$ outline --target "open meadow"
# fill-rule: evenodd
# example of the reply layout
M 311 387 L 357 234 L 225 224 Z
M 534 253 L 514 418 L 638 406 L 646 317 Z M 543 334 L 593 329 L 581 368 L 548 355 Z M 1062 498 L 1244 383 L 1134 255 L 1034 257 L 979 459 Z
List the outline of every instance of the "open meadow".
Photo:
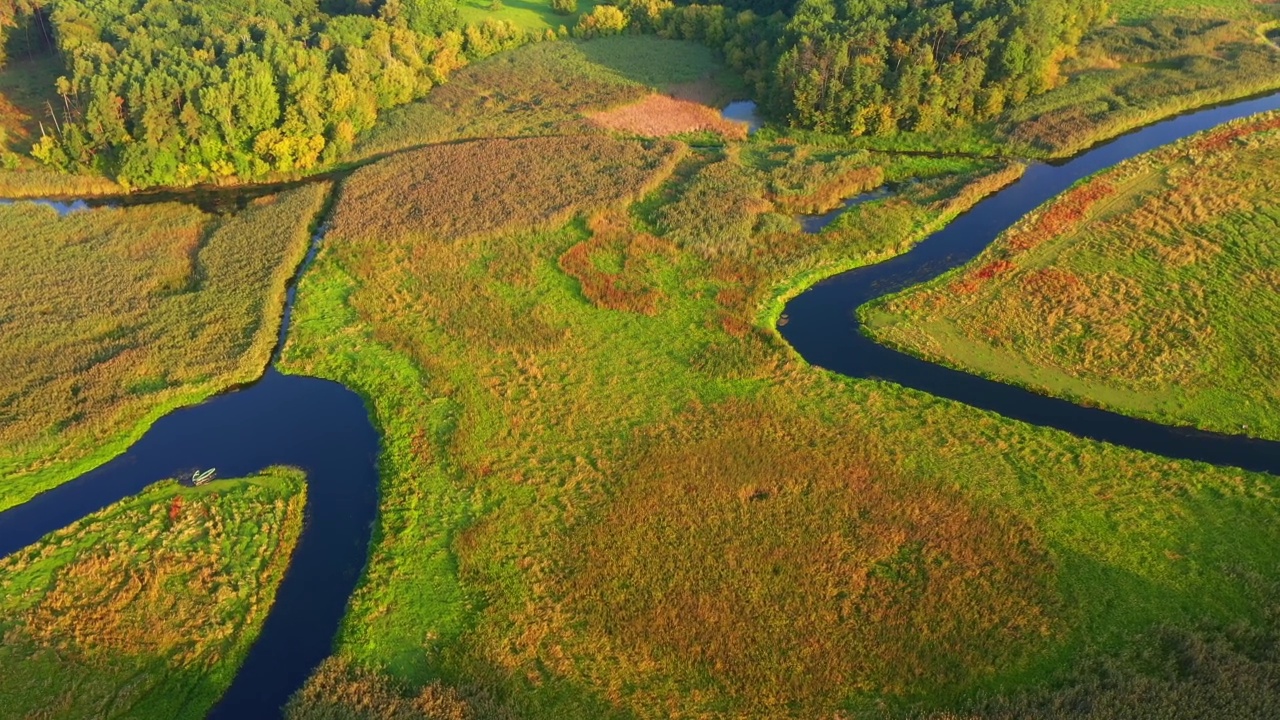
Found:
M 203 718 L 229 685 L 263 624 L 302 528 L 306 489 L 300 471 L 274 468 L 252 478 L 216 482 L 194 489 L 167 481 L 87 517 L 0 562 L 0 704 L 6 717 L 85 719 L 110 717 Z
M 1280 439 L 1280 343 L 1273 329 L 1280 323 L 1280 253 L 1274 244 L 1280 220 L 1280 116 L 1272 114 L 1242 121 L 1138 158 L 1084 182 L 1013 228 L 969 267 L 865 311 L 866 325 L 877 338 L 926 357 L 1051 393 L 1172 424 Z
M 195 403 L 229 387 L 258 378 L 275 345 L 286 285 L 309 246 L 312 224 L 329 192 L 322 183 L 255 201 L 235 215 L 209 216 L 190 206 L 174 203 L 75 211 L 62 215 L 52 207 L 24 202 L 0 206 L 0 324 L 4 334 L 0 360 L 0 511 L 81 473 L 120 452 L 154 420 L 175 407 Z
M 426 192 L 392 193 L 402 207 L 390 212 L 368 181 L 390 171 L 375 165 L 340 188 L 336 218 L 379 218 L 376 225 L 338 221 L 306 277 L 282 370 L 336 379 L 363 395 L 383 436 L 381 508 L 369 565 L 330 660 L 290 704 L 290 717 L 658 717 L 1044 712 L 1084 697 L 1123 706 L 1155 688 L 1203 699 L 1224 688 L 1195 673 L 1164 674 L 1186 646 L 1207 642 L 1241 682 L 1271 661 L 1235 649 L 1228 627 L 1271 632 L 1280 539 L 1273 478 L 1154 457 L 1027 426 L 880 382 L 844 380 L 802 364 L 771 329 L 783 296 L 841 269 L 896 254 L 1020 174 L 1021 167 L 988 160 L 903 157 L 760 140 L 686 150 L 673 168 L 664 144 L 634 150 L 656 169 L 645 196 L 581 194 L 577 205 L 528 206 L 547 221 L 481 222 L 451 215 L 467 176 L 440 175 Z M 801 232 L 791 213 L 823 211 L 880 182 L 900 183 L 900 191 L 851 209 L 819 235 Z M 557 156 L 547 154 L 514 193 L 559 198 Z M 512 215 L 481 193 L 464 215 Z M 510 145 L 509 163 L 536 162 L 538 144 Z M 1275 698 L 1276 686 L 1259 681 L 1257 698 Z

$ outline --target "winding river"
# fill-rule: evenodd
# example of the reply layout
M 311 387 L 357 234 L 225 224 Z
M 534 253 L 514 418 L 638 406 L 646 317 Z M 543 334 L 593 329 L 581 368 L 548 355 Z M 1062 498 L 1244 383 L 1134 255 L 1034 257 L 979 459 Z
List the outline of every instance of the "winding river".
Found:
M 231 686 L 210 716 L 234 718 L 272 717 L 330 651 L 332 642 L 364 565 L 377 510 L 379 439 L 361 398 L 341 385 L 320 379 L 279 374 L 274 359 L 260 380 L 161 418 L 125 455 L 0 515 L 0 556 L 6 555 L 154 483 L 197 468 L 217 467 L 221 477 L 247 476 L 272 465 L 292 465 L 307 472 L 308 498 L 304 530 L 260 635 Z M 1030 423 L 1157 454 L 1280 474 L 1280 443 L 1173 428 L 1051 398 L 944 367 L 880 346 L 861 332 L 855 312 L 864 302 L 927 281 L 972 259 L 1018 218 L 1083 178 L 1126 159 L 1227 121 L 1280 107 L 1280 94 L 1187 114 L 1124 136 L 1059 165 L 1034 164 L 1019 182 L 994 195 L 904 255 L 827 279 L 788 302 L 780 332 L 809 363 L 852 377 L 882 379 Z M 296 286 L 290 285 L 279 342 L 287 336 Z M 109 199 L 86 199 L 91 204 L 112 203 Z

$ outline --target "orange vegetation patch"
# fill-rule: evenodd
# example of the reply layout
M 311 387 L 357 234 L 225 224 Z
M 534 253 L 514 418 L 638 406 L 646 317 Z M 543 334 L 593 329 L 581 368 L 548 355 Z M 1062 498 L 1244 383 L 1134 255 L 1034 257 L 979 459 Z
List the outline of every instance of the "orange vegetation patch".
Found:
M 726 120 L 718 110 L 693 101 L 664 95 L 653 94 L 639 101 L 608 110 L 587 115 L 591 121 L 605 128 L 652 137 L 666 137 L 682 133 L 704 131 L 716 133 L 726 138 L 740 140 L 746 138 L 748 129 L 745 123 Z
M 1272 117 L 1251 123 L 1229 127 L 1211 134 L 1197 143 L 1196 149 L 1202 152 L 1212 152 L 1224 150 L 1233 142 L 1238 139 L 1266 131 L 1280 128 L 1280 117 Z
M 985 282 L 1002 275 L 1013 269 L 1013 263 L 1007 260 L 997 260 L 981 267 L 969 274 L 963 279 L 952 284 L 949 289 L 956 294 L 970 294 L 976 292 Z
M 565 272 L 579 281 L 583 293 L 595 306 L 607 309 L 632 312 L 651 316 L 656 314 L 662 293 L 648 283 L 654 261 L 661 257 L 674 254 L 676 248 L 669 242 L 645 233 L 633 233 L 627 225 L 625 216 L 618 213 L 606 213 L 592 218 L 588 226 L 593 233 L 591 238 L 573 246 L 560 259 L 560 266 Z M 608 253 L 621 254 L 621 271 L 609 273 L 598 266 L 597 256 Z
M 693 409 L 669 428 L 643 440 L 626 469 L 619 469 L 616 494 L 567 537 L 566 616 L 574 618 L 566 646 L 611 674 L 669 672 L 667 688 L 712 684 L 764 715 L 778 715 L 785 706 L 805 717 L 829 716 L 835 688 L 905 694 L 940 685 L 958 685 L 1025 658 L 1061 630 L 1052 564 L 1035 531 L 1006 513 L 973 504 L 938 483 L 906 475 L 850 427 L 777 417 L 769 408 L 737 400 L 721 407 Z M 659 689 L 643 701 L 657 708 L 670 699 Z
M 1013 233 L 1008 238 L 1008 246 L 1015 252 L 1022 252 L 1037 246 L 1046 240 L 1063 235 L 1083 220 L 1090 209 L 1099 202 L 1112 196 L 1116 193 L 1115 185 L 1105 180 L 1096 180 L 1068 192 L 1059 200 L 1041 214 L 1029 227 Z

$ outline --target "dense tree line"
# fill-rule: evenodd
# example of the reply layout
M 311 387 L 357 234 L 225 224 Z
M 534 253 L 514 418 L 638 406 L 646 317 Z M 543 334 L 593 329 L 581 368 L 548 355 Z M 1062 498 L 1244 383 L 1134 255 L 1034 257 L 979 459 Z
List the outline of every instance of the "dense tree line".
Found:
M 451 0 L 388 0 L 326 4 L 339 14 L 323 13 L 316 0 L 262 0 L 253 4 L 233 0 L 53 0 L 50 18 L 68 72 L 56 88 L 62 99 L 59 118 L 33 151 L 38 158 L 66 169 L 95 168 L 134 186 L 195 183 L 224 177 L 255 178 L 269 173 L 305 170 L 343 155 L 359 133 L 374 125 L 380 111 L 419 98 L 472 56 L 489 54 L 521 42 L 524 35 L 508 23 L 495 22 L 463 32 L 452 28 L 457 17 Z
M 304 171 L 340 158 L 385 109 L 417 99 L 467 61 L 518 45 L 531 38 L 510 23 L 493 21 L 460 29 L 455 0 L 18 0 L 0 3 L 0 30 L 39 25 L 40 35 L 54 38 L 68 70 L 56 88 L 62 102 L 33 154 L 48 163 L 68 169 L 94 168 L 133 186 L 194 183 L 226 177 L 257 178 L 272 172 Z M 722 51 L 730 65 L 741 72 L 768 113 L 795 126 L 852 134 L 928 131 L 956 121 L 985 120 L 1059 82 L 1058 65 L 1073 53 L 1084 32 L 1106 14 L 1105 0 L 726 0 L 727 5 L 676 4 L 668 0 L 618 0 L 582 17 L 574 33 L 583 38 L 632 30 L 704 42 Z
M 622 0 L 634 24 L 661 34 L 705 42 L 723 50 L 727 60 L 752 84 L 767 111 L 795 126 L 856 135 L 910 130 L 929 131 L 950 122 L 991 119 L 1010 106 L 1058 84 L 1060 63 L 1073 54 L 1084 33 L 1106 17 L 1106 0 L 800 0 L 791 10 L 786 2 L 765 0 L 724 5 L 674 5 L 667 0 Z
M 800 126 L 857 134 L 891 132 L 898 129 L 933 130 L 953 118 L 990 119 L 1000 114 L 1008 103 L 1016 104 L 1059 83 L 1059 64 L 1074 52 L 1086 30 L 1106 15 L 1104 0 L 802 0 L 786 29 L 775 75 L 773 103 Z

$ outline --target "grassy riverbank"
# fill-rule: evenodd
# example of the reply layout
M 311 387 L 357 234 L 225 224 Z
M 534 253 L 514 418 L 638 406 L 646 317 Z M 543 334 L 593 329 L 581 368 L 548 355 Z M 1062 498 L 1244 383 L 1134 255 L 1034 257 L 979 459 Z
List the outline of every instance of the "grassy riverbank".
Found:
M 196 489 L 165 482 L 92 515 L 1 561 L 0 585 L 0 703 L 9 717 L 101 718 L 105 717 L 202 718 L 228 687 L 263 624 L 302 528 L 305 490 L 302 474 L 294 470 L 274 469 L 252 478 L 217 482 Z
M 260 376 L 274 347 L 287 283 L 308 247 L 311 225 L 327 196 L 328 186 L 319 184 L 260 200 L 234 215 L 214 217 L 185 205 L 167 204 L 73 212 L 61 217 L 54 209 L 26 202 L 0 207 L 0 314 L 6 340 L 0 347 L 0 477 L 0 511 L 73 477 L 119 453 L 162 414 Z
M 1273 243 L 1280 216 L 1274 180 L 1280 161 L 1280 116 L 1273 113 L 1217 129 L 1128 162 L 1081 184 L 1010 231 L 968 267 L 865 311 L 866 326 L 880 339 L 926 357 L 1050 393 L 1173 424 L 1280 439 L 1280 350 L 1273 329 L 1280 321 L 1280 258 Z
M 570 222 L 489 232 L 433 222 L 454 190 L 400 195 L 404 218 L 370 236 L 359 226 L 335 227 L 303 285 L 284 368 L 340 381 L 365 396 L 383 437 L 381 513 L 368 569 L 339 638 L 338 654 L 294 701 L 292 714 L 361 713 L 362 698 L 381 698 L 393 709 L 436 707 L 500 717 L 654 717 L 751 714 L 810 717 L 846 711 L 891 713 L 964 706 L 987 694 L 1015 697 L 1021 689 L 1076 681 L 1072 663 L 1099 656 L 1143 672 L 1122 650 L 1158 628 L 1262 623 L 1280 541 L 1271 479 L 1143 455 L 1029 427 L 886 384 L 839 379 L 799 363 L 768 324 L 778 298 L 811 279 L 894 254 L 1018 174 L 998 162 L 895 157 L 755 142 L 688 152 L 663 184 L 624 212 L 605 198 L 583 198 Z M 790 205 L 822 210 L 825 187 L 865 177 L 921 180 L 890 197 L 856 207 L 819 236 L 801 233 L 783 210 Z M 336 216 L 365 217 L 384 200 L 358 186 L 340 198 Z M 1228 529 L 1242 540 L 1227 547 L 1214 539 Z M 808 187 L 787 178 L 827 178 Z

